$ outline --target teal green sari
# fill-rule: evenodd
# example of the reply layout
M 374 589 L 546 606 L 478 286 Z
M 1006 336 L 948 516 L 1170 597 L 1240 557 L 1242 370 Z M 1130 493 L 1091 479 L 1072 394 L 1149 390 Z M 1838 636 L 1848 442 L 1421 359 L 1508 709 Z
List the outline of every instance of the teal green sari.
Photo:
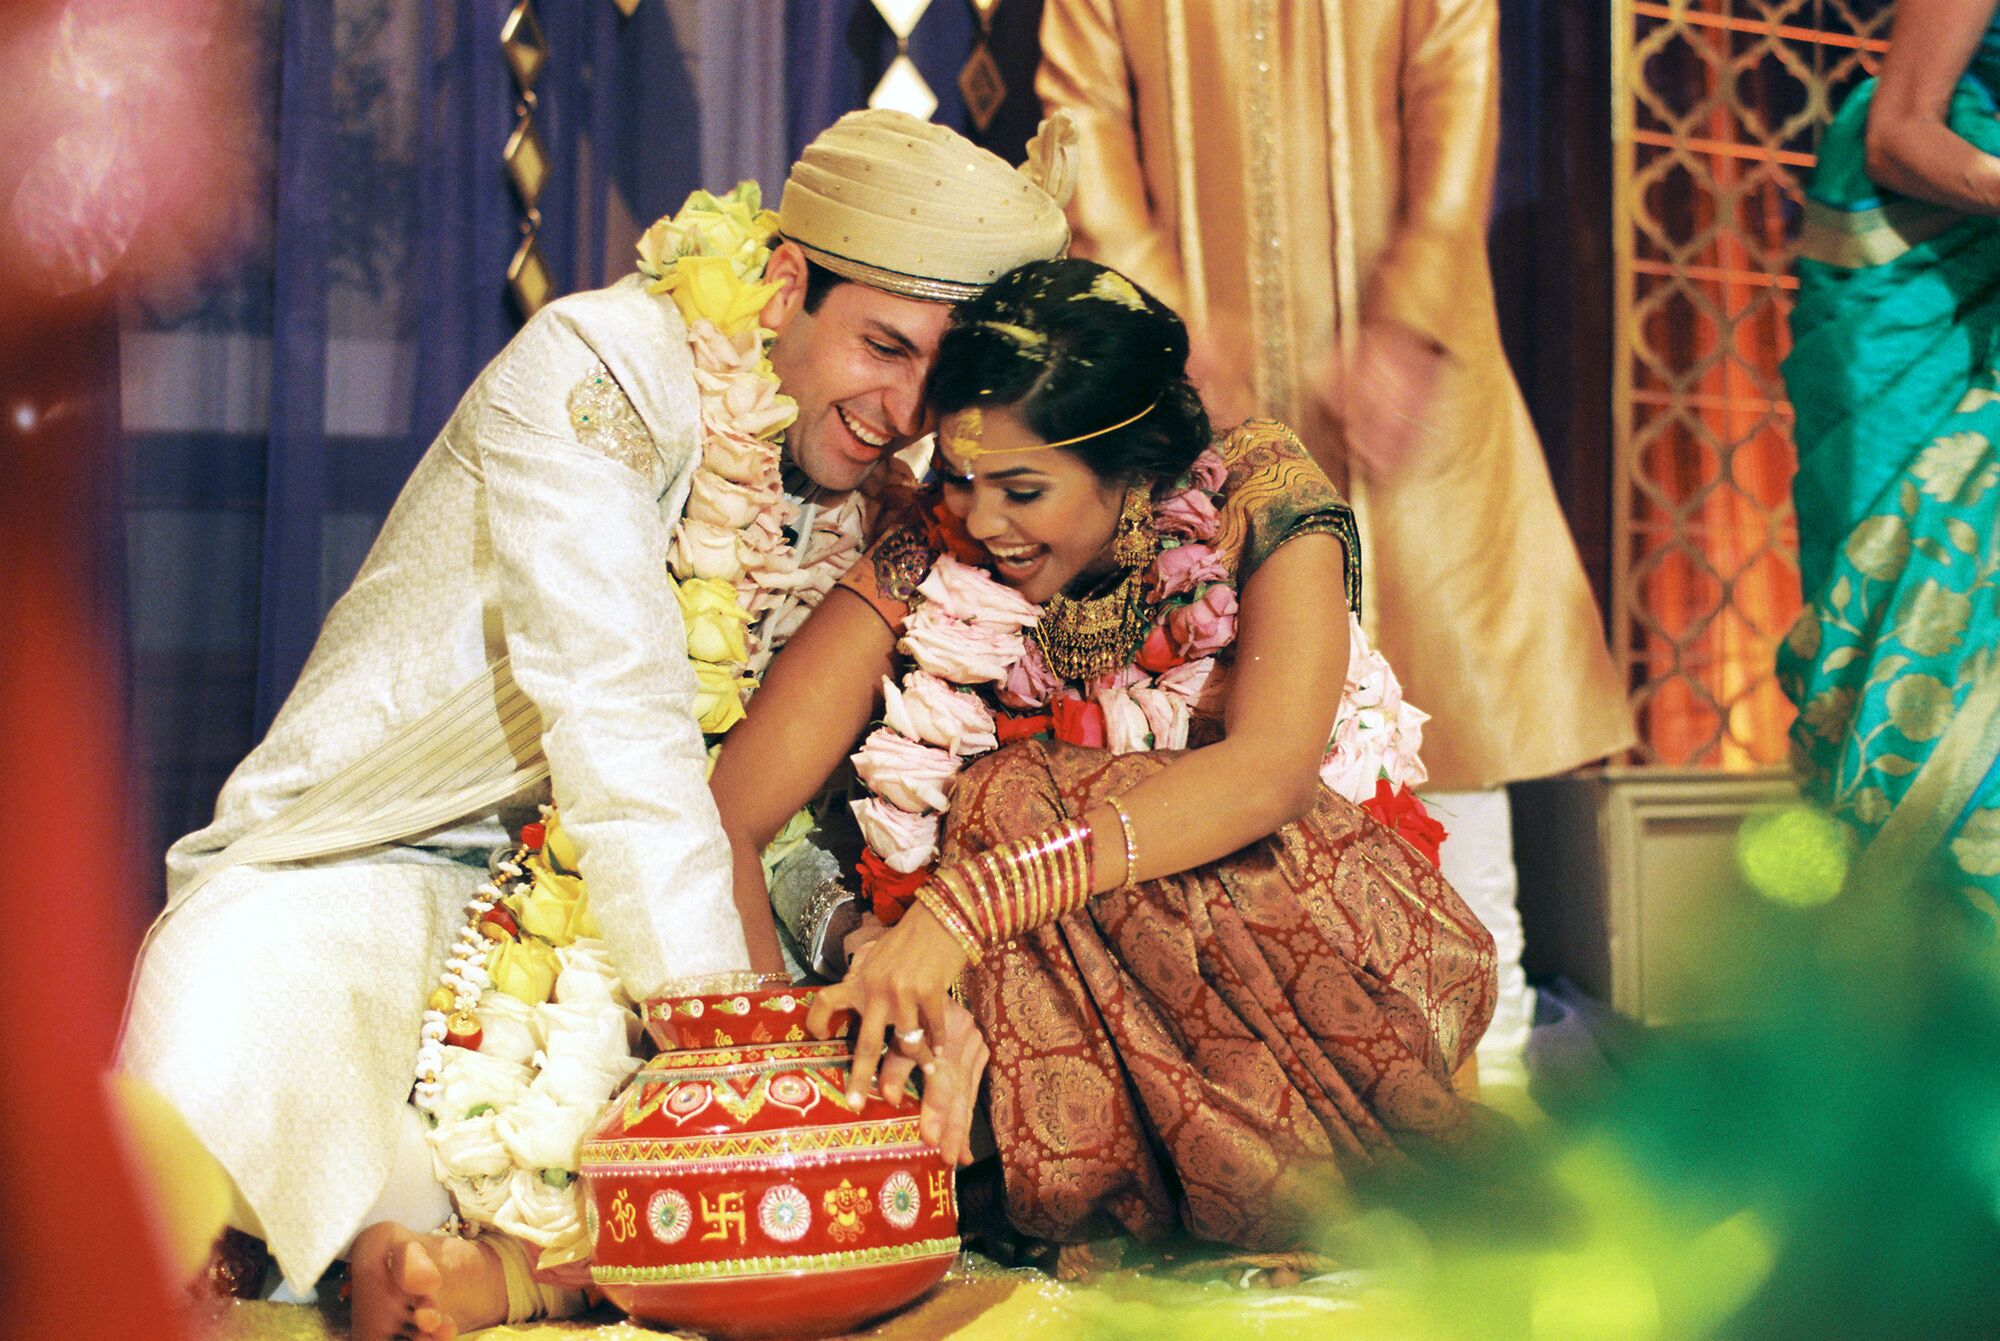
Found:
M 1794 485 L 1805 609 L 1778 654 L 1779 680 L 1800 711 L 1792 733 L 1793 759 L 1808 795 L 1857 829 L 1868 844 L 1860 869 L 1878 879 L 1943 882 L 1988 916 L 2000 920 L 2000 720 L 2000 454 L 2000 219 L 1970 216 L 1882 191 L 1865 174 L 1864 143 L 1872 81 L 1848 98 L 1825 137 L 1809 192 L 1792 325 L 1795 348 L 1782 369 L 1795 410 L 1799 469 Z M 1951 128 L 1982 150 L 2000 155 L 2000 24 L 1996 24 L 1952 98 Z

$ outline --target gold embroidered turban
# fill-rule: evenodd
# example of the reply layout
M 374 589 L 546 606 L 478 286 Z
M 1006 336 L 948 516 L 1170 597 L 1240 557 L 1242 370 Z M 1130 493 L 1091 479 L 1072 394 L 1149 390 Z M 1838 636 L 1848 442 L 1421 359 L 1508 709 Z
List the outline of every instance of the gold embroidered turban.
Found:
M 1078 130 L 1066 111 L 1044 121 L 1029 149 L 1029 161 L 1016 169 L 947 128 L 885 108 L 847 113 L 809 145 L 790 173 L 779 208 L 780 231 L 814 261 L 846 278 L 905 296 L 949 303 L 971 298 L 1000 275 L 1022 263 L 1060 256 L 1068 245 L 1069 229 L 1063 212 L 1075 183 Z

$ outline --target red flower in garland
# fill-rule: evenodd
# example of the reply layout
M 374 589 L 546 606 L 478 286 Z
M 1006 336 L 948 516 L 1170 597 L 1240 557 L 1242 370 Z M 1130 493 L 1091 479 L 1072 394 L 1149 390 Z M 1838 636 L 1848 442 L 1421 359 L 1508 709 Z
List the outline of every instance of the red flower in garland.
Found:
M 1161 674 L 1185 663 L 1187 659 L 1174 644 L 1164 624 L 1155 626 L 1144 643 L 1136 661 L 1139 668 L 1156 675 Z
M 994 717 L 996 738 L 1001 745 L 1036 736 L 1053 730 L 1054 718 L 1049 714 L 1018 716 L 995 712 Z
M 942 545 L 960 562 L 977 565 L 986 562 L 990 557 L 985 547 L 970 536 L 964 527 L 963 520 L 945 502 L 941 501 L 932 506 L 930 517 L 934 542 Z
M 895 871 L 871 849 L 864 849 L 857 868 L 863 895 L 871 903 L 874 916 L 885 925 L 895 925 L 913 900 L 915 891 L 928 879 L 930 871 L 926 868 L 907 874 Z
M 1436 868 L 1439 860 L 1439 849 L 1447 834 L 1442 825 L 1428 813 L 1421 801 L 1405 787 L 1394 786 L 1386 779 L 1378 779 L 1375 794 L 1361 805 L 1363 810 L 1406 841 Z
M 1096 702 L 1072 696 L 1061 696 L 1050 703 L 1054 734 L 1059 741 L 1080 746 L 1101 748 L 1106 744 L 1107 736 L 1106 724 L 1102 709 Z

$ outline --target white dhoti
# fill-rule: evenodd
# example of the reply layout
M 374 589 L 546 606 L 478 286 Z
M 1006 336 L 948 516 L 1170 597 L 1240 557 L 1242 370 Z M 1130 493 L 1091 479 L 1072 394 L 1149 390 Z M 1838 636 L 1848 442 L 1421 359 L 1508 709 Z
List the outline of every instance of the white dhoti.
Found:
M 1444 826 L 1448 835 L 1440 850 L 1440 871 L 1492 935 L 1495 942 L 1499 990 L 1493 1019 L 1476 1050 L 1481 1085 L 1526 1083 L 1525 1050 L 1533 1014 L 1533 992 L 1527 985 L 1522 964 L 1524 934 L 1517 906 L 1518 878 L 1513 856 L 1509 799 L 1504 786 L 1476 791 L 1424 792 L 1423 803 Z

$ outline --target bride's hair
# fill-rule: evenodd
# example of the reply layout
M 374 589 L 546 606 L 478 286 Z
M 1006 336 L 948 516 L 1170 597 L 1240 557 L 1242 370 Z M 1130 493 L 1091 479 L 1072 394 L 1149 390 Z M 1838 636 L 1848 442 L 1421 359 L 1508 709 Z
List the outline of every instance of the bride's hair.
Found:
M 979 296 L 959 305 L 941 342 L 928 393 L 933 409 L 942 416 L 972 407 L 1012 409 L 1037 436 L 1052 444 L 1082 438 L 1067 447 L 1103 478 L 1139 475 L 1172 481 L 1210 442 L 1210 424 L 1186 372 L 1188 339 L 1184 323 L 1167 306 L 1113 270 L 1088 260 L 1068 259 L 1028 263 L 1000 277 Z

